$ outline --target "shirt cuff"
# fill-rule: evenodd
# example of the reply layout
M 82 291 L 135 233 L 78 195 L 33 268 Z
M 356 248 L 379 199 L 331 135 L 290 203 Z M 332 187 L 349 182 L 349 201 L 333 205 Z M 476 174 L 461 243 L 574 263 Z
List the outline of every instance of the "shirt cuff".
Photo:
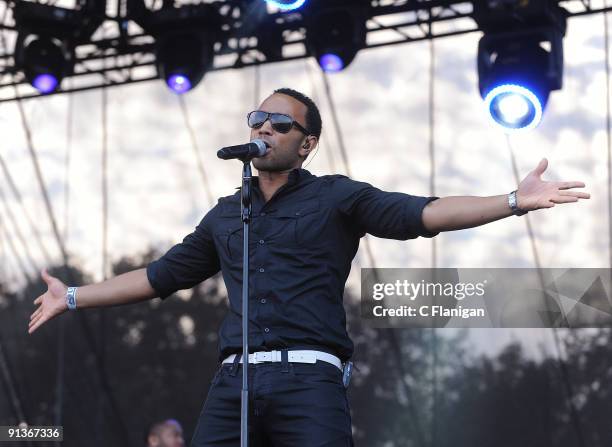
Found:
M 423 210 L 427 204 L 435 200 L 439 199 L 439 197 L 435 196 L 431 196 L 433 197 L 427 197 L 423 202 L 421 206 L 419 214 L 420 216 L 420 228 L 419 235 L 426 238 L 431 238 L 436 236 L 440 233 L 438 232 L 431 232 L 426 229 L 423 223 L 423 215 L 422 217 Z
M 148 264 L 146 268 L 147 277 L 150 284 L 157 294 L 162 300 L 173 294 L 177 290 L 163 283 L 165 282 L 162 280 L 164 267 L 160 260 L 156 260 Z

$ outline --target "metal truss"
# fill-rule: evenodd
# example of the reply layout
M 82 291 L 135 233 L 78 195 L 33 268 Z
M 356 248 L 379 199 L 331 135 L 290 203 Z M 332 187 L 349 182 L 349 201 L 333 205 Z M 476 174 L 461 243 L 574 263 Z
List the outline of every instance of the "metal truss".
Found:
M 286 61 L 310 57 L 311 53 L 306 43 L 309 6 L 316 7 L 316 0 L 311 0 L 300 10 L 292 12 L 274 11 L 261 0 L 218 0 L 190 3 L 168 0 L 74 0 L 74 10 L 83 10 L 95 3 L 100 25 L 91 36 L 75 41 L 74 71 L 54 94 L 87 90 L 152 80 L 158 78 L 155 62 L 155 37 L 141 25 L 147 21 L 142 17 L 151 17 L 161 11 L 180 11 L 183 20 L 214 12 L 214 62 L 210 70 L 237 69 L 256 65 Z M 360 4 L 367 12 L 367 36 L 365 49 L 465 34 L 482 30 L 474 18 L 474 9 L 481 0 L 467 1 L 439 0 L 355 0 L 350 4 Z M 27 81 L 15 63 L 14 46 L 21 28 L 16 25 L 13 12 L 20 2 L 35 3 L 47 8 L 60 8 L 59 1 L 0 0 L 0 102 L 37 97 L 41 96 Z M 611 7 L 593 7 L 590 0 L 557 0 L 558 4 L 567 10 L 568 17 L 607 12 Z M 340 0 L 321 0 L 327 5 Z

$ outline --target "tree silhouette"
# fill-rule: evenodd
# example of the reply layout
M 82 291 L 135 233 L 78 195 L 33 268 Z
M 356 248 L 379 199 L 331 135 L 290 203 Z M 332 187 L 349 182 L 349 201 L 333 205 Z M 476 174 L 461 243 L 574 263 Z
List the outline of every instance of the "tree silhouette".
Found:
M 438 356 L 435 389 L 432 380 L 432 346 L 431 329 L 375 329 L 361 316 L 359 303 L 348 290 L 344 298 L 349 333 L 355 344 L 354 360 L 357 367 L 348 390 L 356 445 L 371 447 L 410 446 L 436 447 L 577 446 L 579 429 L 588 447 L 612 446 L 609 416 L 612 412 L 612 337 L 610 329 L 565 331 L 562 335 L 568 377 L 571 381 L 580 427 L 571 419 L 565 385 L 557 359 L 548 357 L 538 361 L 528 358 L 519 344 L 511 344 L 494 357 L 472 356 L 465 331 L 453 337 L 438 334 L 436 344 Z M 62 418 L 65 446 L 143 446 L 144 429 L 151 421 L 174 417 L 183 424 L 187 441 L 192 434 L 213 374 L 218 365 L 217 332 L 228 305 L 219 276 L 215 277 L 188 291 L 182 291 L 162 301 L 158 299 L 134 305 L 67 313 L 41 327 L 32 337 L 26 334 L 33 299 L 46 289 L 41 279 L 29 284 L 18 294 L 9 294 L 0 283 L 0 338 L 5 368 L 0 370 L 0 425 L 17 425 L 20 411 L 30 425 L 52 425 L 55 420 L 56 391 L 61 331 L 64 331 Z M 122 259 L 113 268 L 114 275 L 144 266 L 160 254 L 150 251 L 139 257 Z M 49 272 L 79 286 L 92 280 L 80 269 L 57 267 Z M 400 351 L 401 369 L 393 349 L 398 345 Z M 12 395 L 17 395 L 20 408 L 16 408 Z M 435 437 L 431 432 L 435 419 Z M 438 397 L 433 407 L 434 391 Z

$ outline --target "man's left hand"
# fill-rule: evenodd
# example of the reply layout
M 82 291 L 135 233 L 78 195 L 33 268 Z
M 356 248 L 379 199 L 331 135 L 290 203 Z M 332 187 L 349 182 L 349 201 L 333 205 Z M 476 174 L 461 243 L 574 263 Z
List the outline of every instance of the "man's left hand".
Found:
M 544 208 L 552 208 L 556 204 L 576 202 L 580 199 L 589 199 L 591 195 L 585 192 L 568 191 L 573 188 L 581 188 L 585 186 L 584 182 L 576 181 L 554 182 L 543 181 L 540 177 L 547 168 L 548 162 L 546 158 L 543 158 L 535 169 L 528 174 L 520 183 L 517 190 L 517 204 L 518 208 L 529 211 Z

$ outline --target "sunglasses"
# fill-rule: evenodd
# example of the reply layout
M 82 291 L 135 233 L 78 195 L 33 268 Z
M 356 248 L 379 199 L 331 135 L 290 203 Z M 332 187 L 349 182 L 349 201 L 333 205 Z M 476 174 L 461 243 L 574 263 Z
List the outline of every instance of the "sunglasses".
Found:
M 285 134 L 289 132 L 294 125 L 299 130 L 306 135 L 310 135 L 310 132 L 293 119 L 291 116 L 279 113 L 271 113 L 257 110 L 249 113 L 247 117 L 248 126 L 253 129 L 259 128 L 269 119 L 273 129 L 277 132 Z

